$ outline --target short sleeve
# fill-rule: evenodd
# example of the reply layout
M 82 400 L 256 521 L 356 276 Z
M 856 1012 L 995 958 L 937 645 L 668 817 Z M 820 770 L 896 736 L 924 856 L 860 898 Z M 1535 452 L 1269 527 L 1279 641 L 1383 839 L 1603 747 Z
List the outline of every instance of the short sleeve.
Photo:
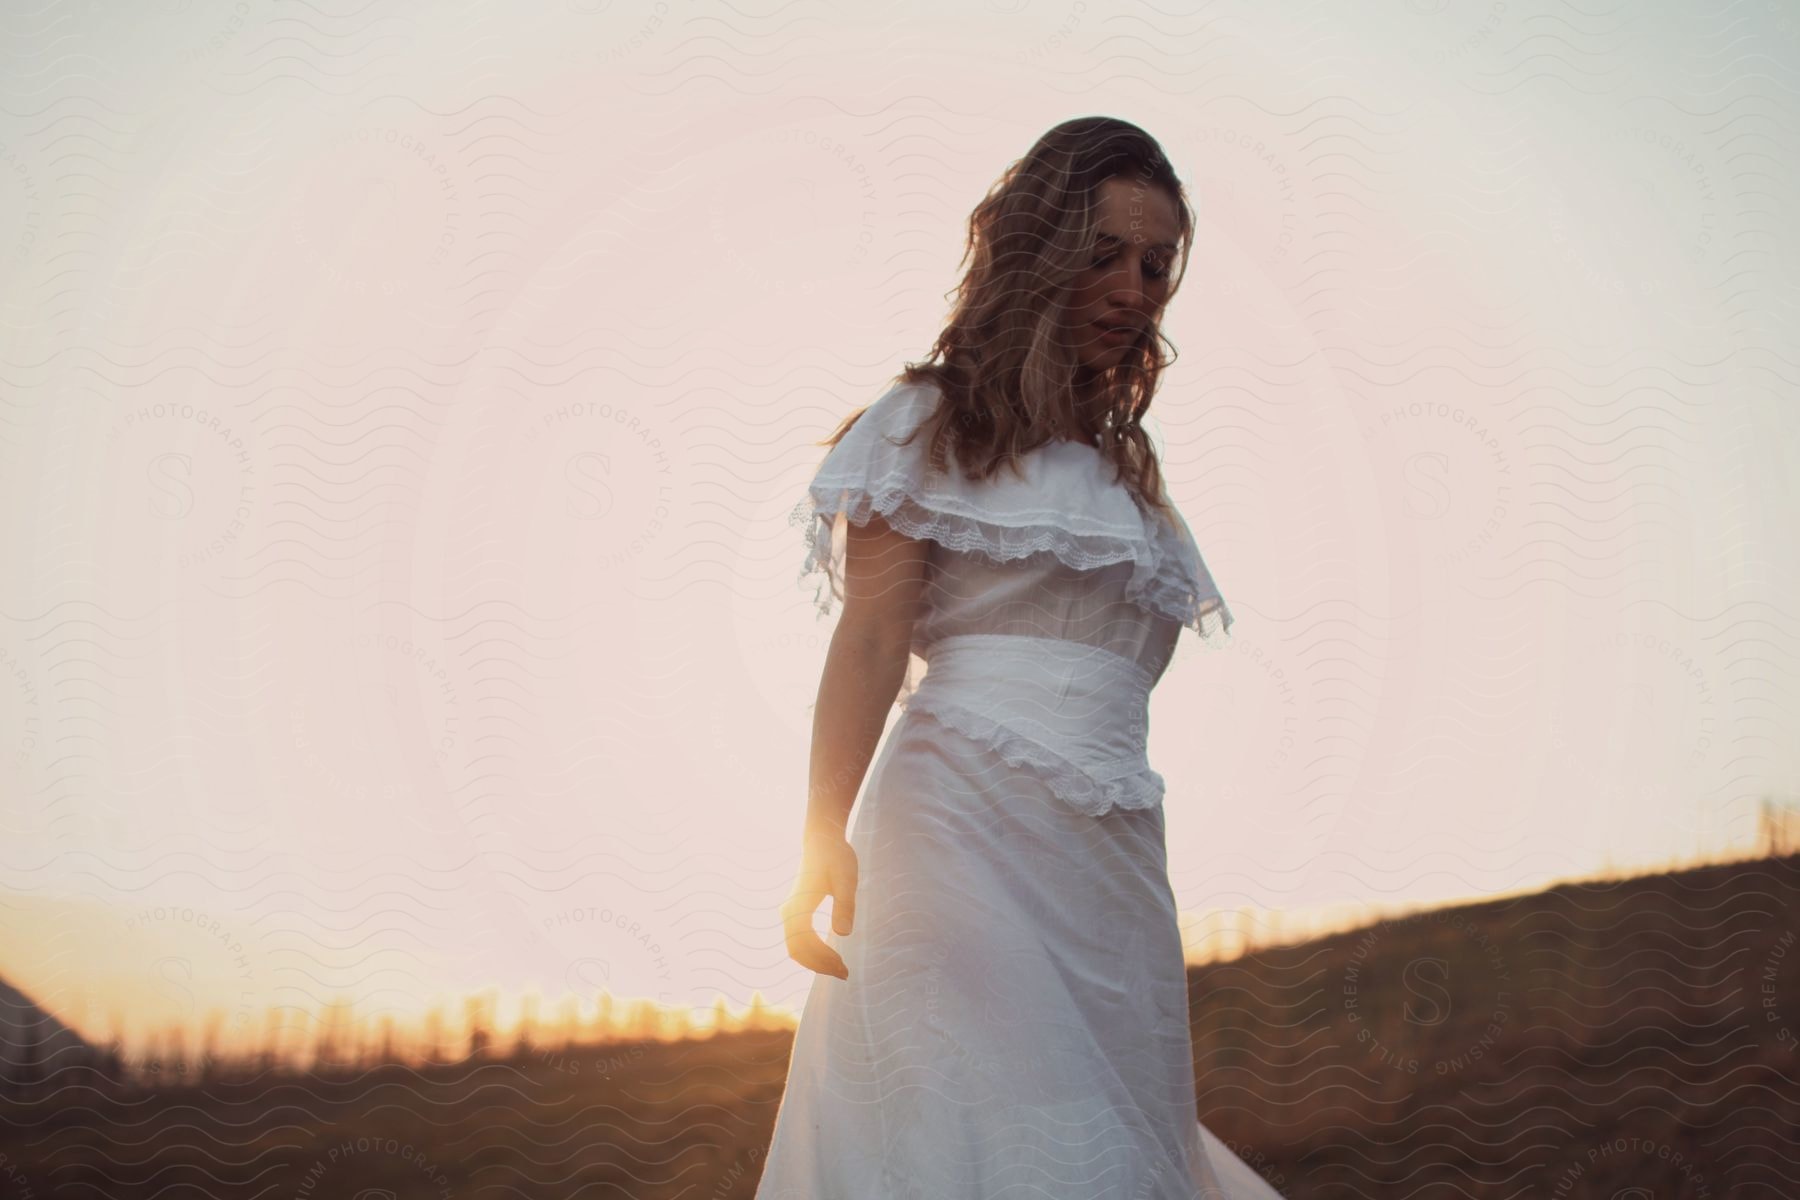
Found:
M 800 503 L 791 511 L 788 523 L 802 527 L 806 552 L 799 579 L 815 586 L 815 605 L 822 616 L 843 600 L 848 524 L 865 525 L 877 513 L 906 536 L 929 537 L 934 528 L 918 507 L 928 469 L 926 435 L 922 433 L 903 446 L 900 441 L 915 433 L 935 409 L 935 390 L 914 385 L 895 384 L 865 409 L 824 458 Z
M 1172 523 L 1164 523 L 1163 527 L 1169 546 L 1164 567 L 1154 572 L 1145 586 L 1144 599 L 1146 605 L 1173 617 L 1198 634 L 1205 645 L 1222 646 L 1229 644 L 1227 639 L 1234 619 L 1185 520 L 1171 504 Z

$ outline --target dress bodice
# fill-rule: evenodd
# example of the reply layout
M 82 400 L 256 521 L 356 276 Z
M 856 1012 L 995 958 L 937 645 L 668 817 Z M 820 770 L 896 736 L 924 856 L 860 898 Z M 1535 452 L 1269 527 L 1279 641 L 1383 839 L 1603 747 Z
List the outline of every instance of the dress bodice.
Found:
M 977 553 L 953 551 L 933 542 L 928 548 L 927 569 L 921 615 L 913 632 L 917 652 L 929 659 L 931 647 L 946 638 L 979 634 L 1062 640 L 1130 661 L 1155 684 L 1170 661 L 1182 626 L 1176 618 L 1145 609 L 1129 597 L 1132 563 L 1113 563 L 1085 569 L 1068 565 L 1048 551 L 1007 562 L 997 562 Z
M 808 552 L 801 578 L 823 575 L 816 597 L 822 615 L 842 598 L 848 523 L 864 524 L 877 512 L 897 531 L 930 542 L 921 610 L 913 631 L 913 650 L 926 664 L 924 678 L 899 701 L 995 748 L 1009 763 L 1042 772 L 1056 794 L 1088 813 L 1161 803 L 1164 782 L 1146 760 L 1149 694 L 1170 661 L 1182 628 L 1212 640 L 1224 639 L 1232 618 L 1181 515 L 1142 511 L 1096 446 L 1066 441 L 1047 443 L 1020 459 L 1021 474 L 973 482 L 962 476 L 953 458 L 944 473 L 929 469 L 924 433 L 905 446 L 894 445 L 929 418 L 939 397 L 935 386 L 901 382 L 873 402 L 828 453 L 792 518 L 806 529 Z

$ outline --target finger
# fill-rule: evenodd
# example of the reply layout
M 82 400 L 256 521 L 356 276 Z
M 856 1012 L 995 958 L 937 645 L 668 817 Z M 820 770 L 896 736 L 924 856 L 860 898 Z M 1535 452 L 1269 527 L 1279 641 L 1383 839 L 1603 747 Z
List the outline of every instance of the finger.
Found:
M 853 929 L 856 906 L 856 896 L 859 872 L 859 863 L 854 851 L 845 854 L 833 879 L 833 924 L 839 935 L 848 935 Z
M 855 910 L 855 880 L 853 871 L 849 883 L 839 885 L 834 893 L 832 922 L 834 931 L 840 935 L 849 935 L 853 929 Z
M 809 970 L 842 978 L 847 978 L 847 969 L 841 957 L 833 950 L 810 928 L 793 932 L 788 939 L 789 956 Z

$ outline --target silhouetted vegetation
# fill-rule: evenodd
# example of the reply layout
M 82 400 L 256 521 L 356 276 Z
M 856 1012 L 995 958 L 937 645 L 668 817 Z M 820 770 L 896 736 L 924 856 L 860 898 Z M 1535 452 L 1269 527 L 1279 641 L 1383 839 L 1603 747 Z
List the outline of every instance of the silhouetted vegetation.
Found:
M 1290 1197 L 1784 1197 L 1799 1193 L 1791 1130 L 1800 1126 L 1800 858 L 1792 855 L 1637 878 L 1565 884 L 1533 895 L 1423 912 L 1190 970 L 1190 1009 L 1201 1119 Z M 339 1021 L 303 1066 L 272 1052 L 123 1063 L 116 1048 L 67 1056 L 53 1047 L 1 1097 L 0 1194 L 9 1197 L 327 1197 L 389 1193 L 397 1199 L 490 1196 L 751 1197 L 783 1086 L 792 1033 L 778 1022 L 722 1009 L 709 1036 L 682 1036 L 654 1006 L 628 1005 L 601 1025 L 562 1013 L 498 1037 L 486 1001 L 474 1001 L 461 1044 L 403 1045 L 394 1030 L 349 1036 Z

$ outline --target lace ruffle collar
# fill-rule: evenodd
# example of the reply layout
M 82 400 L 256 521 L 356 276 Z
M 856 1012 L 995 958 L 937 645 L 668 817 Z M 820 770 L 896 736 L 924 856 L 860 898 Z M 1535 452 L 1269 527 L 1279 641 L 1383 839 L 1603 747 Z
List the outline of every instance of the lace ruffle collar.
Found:
M 917 429 L 933 413 L 938 393 L 930 384 L 896 383 L 869 407 L 827 455 L 789 521 L 803 527 L 807 549 L 801 581 L 819 576 L 816 604 L 821 615 L 843 597 L 843 539 L 833 537 L 838 514 L 859 526 L 877 513 L 906 536 L 932 540 L 954 551 L 979 553 L 1001 562 L 1048 551 L 1066 565 L 1083 570 L 1128 561 L 1134 566 L 1126 595 L 1146 608 L 1172 618 L 1209 640 L 1226 635 L 1233 620 L 1183 517 L 1142 512 L 1097 447 L 1068 440 L 1046 444 L 1020 459 L 1020 475 L 1004 468 L 994 479 L 971 483 L 952 466 L 946 473 L 929 470 L 924 435 L 905 447 L 892 444 Z

